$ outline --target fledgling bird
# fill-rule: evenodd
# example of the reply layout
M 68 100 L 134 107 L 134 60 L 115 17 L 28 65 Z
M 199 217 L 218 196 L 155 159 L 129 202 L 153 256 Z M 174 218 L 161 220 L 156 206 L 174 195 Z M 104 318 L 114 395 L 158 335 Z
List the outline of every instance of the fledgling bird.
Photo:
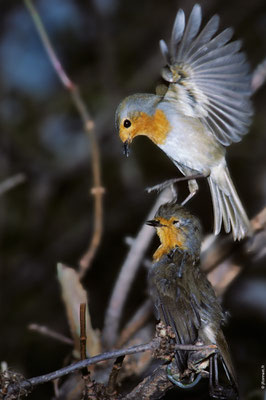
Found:
M 116 124 L 127 155 L 129 146 L 135 137 L 142 135 L 149 137 L 158 147 L 162 149 L 186 177 L 200 175 L 207 177 L 210 188 L 214 213 L 214 231 L 216 235 L 221 231 L 222 220 L 227 234 L 232 229 L 234 240 L 244 238 L 251 230 L 249 220 L 239 198 L 230 176 L 225 157 L 226 149 L 231 143 L 240 141 L 247 132 L 251 122 L 252 110 L 250 99 L 251 91 L 249 67 L 243 52 L 239 52 L 241 45 L 240 41 L 230 42 L 234 32 L 230 27 L 217 34 L 219 17 L 215 14 L 200 31 L 202 17 L 200 5 L 196 4 L 193 8 L 186 25 L 183 9 L 178 10 L 174 24 L 169 49 L 164 41 L 160 40 L 160 47 L 167 66 L 162 69 L 162 76 L 168 85 L 163 94 L 136 94 L 123 99 L 116 112 Z M 189 181 L 190 198 L 197 192 L 198 186 L 195 179 Z
M 180 387 L 191 387 L 196 384 L 201 376 L 209 376 L 210 395 L 220 399 L 238 399 L 236 378 L 229 351 L 221 326 L 224 321 L 224 313 L 211 285 L 206 276 L 200 267 L 201 227 L 199 220 L 183 207 L 172 203 L 166 203 L 160 207 L 154 219 L 146 223 L 155 227 L 161 243 L 153 256 L 153 264 L 148 273 L 148 283 L 151 296 L 155 306 L 156 318 L 162 321 L 166 326 L 170 326 L 175 335 L 176 344 L 209 345 L 216 345 L 218 350 L 206 352 L 176 350 L 175 355 L 175 364 L 173 371 L 177 368 L 177 374 L 169 373 L 169 378 Z M 219 377 L 217 371 L 218 363 L 221 367 L 226 377 L 226 384 L 219 382 Z

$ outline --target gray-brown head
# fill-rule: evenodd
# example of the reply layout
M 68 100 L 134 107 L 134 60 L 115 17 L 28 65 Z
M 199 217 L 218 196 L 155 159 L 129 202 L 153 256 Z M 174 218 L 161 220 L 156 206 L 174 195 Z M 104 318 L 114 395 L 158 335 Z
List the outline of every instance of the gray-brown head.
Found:
M 198 218 L 193 215 L 185 208 L 175 203 L 166 203 L 159 208 L 153 220 L 146 222 L 150 225 L 155 227 L 161 242 L 161 245 L 153 257 L 157 262 L 161 257 L 177 247 L 182 250 L 187 251 L 195 256 L 199 256 L 202 238 L 202 231 L 201 224 Z

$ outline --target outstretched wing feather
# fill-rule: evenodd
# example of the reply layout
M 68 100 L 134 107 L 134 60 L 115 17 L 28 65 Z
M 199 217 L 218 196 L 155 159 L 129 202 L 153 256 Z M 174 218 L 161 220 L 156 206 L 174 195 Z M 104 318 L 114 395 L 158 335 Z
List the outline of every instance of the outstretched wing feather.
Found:
M 197 3 L 193 8 L 186 25 L 183 9 L 178 11 L 174 25 L 169 53 L 165 42 L 160 43 L 162 53 L 167 61 L 169 69 L 176 76 L 181 79 L 174 79 L 170 85 L 166 97 L 176 98 L 177 112 L 179 107 L 179 101 L 183 104 L 187 102 L 189 113 L 202 120 L 215 136 L 219 142 L 226 146 L 233 142 L 238 142 L 247 131 L 251 122 L 252 108 L 249 98 L 251 94 L 249 67 L 244 53 L 240 52 L 241 40 L 230 42 L 234 31 L 230 27 L 217 34 L 219 19 L 217 15 L 213 16 L 200 32 L 201 18 L 201 8 Z M 191 103 L 191 93 L 194 97 L 196 105 Z M 188 90 L 176 90 L 179 86 Z

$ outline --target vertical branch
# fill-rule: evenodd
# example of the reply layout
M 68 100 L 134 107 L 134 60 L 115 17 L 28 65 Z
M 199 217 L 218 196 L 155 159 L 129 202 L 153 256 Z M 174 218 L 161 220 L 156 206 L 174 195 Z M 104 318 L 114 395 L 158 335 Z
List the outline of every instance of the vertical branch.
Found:
M 80 357 L 81 361 L 86 359 L 86 343 L 87 339 L 86 334 L 86 303 L 81 303 L 80 306 Z M 83 398 L 87 400 L 88 396 L 89 388 L 91 383 L 90 374 L 88 370 L 88 367 L 83 367 L 81 370 L 82 375 L 84 383 L 84 394 Z
M 76 108 L 78 111 L 83 122 L 85 131 L 88 133 L 91 143 L 92 152 L 92 160 L 93 188 L 91 189 L 91 193 L 94 197 L 94 214 L 93 233 L 87 252 L 82 257 L 80 261 L 80 277 L 82 278 L 88 269 L 95 255 L 100 243 L 102 235 L 103 217 L 103 205 L 102 199 L 104 192 L 101 181 L 100 154 L 98 144 L 94 130 L 94 123 L 86 106 L 80 94 L 79 89 L 75 83 L 68 77 L 56 54 L 39 15 L 31 0 L 23 0 L 33 20 L 50 61 L 56 72 L 62 84 L 69 92 Z
M 122 367 L 125 356 L 124 355 L 119 357 L 115 360 L 115 361 L 111 372 L 109 378 L 106 389 L 106 393 L 111 396 L 115 396 L 117 394 L 116 391 L 117 381 L 119 373 Z
M 82 360 L 86 359 L 86 339 L 87 341 L 86 332 L 86 303 L 81 303 L 80 306 L 80 359 Z

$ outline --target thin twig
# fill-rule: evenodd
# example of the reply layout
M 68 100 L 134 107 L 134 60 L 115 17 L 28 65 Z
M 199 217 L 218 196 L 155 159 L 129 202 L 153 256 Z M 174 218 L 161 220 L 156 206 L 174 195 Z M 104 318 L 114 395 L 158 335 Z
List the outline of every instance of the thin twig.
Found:
M 72 339 L 65 336 L 57 332 L 56 332 L 45 326 L 44 326 L 34 323 L 28 325 L 28 329 L 32 331 L 34 331 L 43 335 L 57 340 L 61 342 L 62 343 L 72 346 L 73 346 L 74 342 Z
M 120 348 L 122 346 L 143 326 L 148 319 L 150 317 L 152 308 L 152 304 L 150 299 L 147 299 L 135 313 L 131 319 L 128 322 L 123 329 L 117 342 L 116 347 Z
M 85 361 L 86 357 L 86 348 L 87 344 L 86 327 L 86 303 L 81 303 L 80 306 L 80 359 Z M 88 399 L 88 394 L 90 390 L 89 387 L 91 383 L 90 372 L 88 371 L 88 367 L 84 367 L 81 371 L 82 372 L 82 376 L 84 383 L 84 399 Z
M 111 372 L 109 378 L 108 383 L 106 389 L 106 393 L 111 396 L 115 394 L 116 394 L 116 388 L 118 375 L 122 367 L 125 356 L 119 356 L 115 361 Z
M 86 303 L 81 303 L 80 306 L 80 359 L 82 360 L 86 359 L 86 343 L 87 339 L 86 334 Z
M 0 182 L 0 196 L 7 192 L 20 184 L 24 183 L 26 180 L 27 179 L 25 174 L 21 173 L 20 173 L 3 180 L 5 181 Z
M 52 64 L 63 86 L 68 90 L 84 124 L 84 127 L 90 138 L 92 151 L 92 160 L 93 188 L 91 189 L 91 193 L 94 197 L 94 218 L 93 233 L 87 252 L 82 257 L 80 261 L 80 277 L 83 277 L 91 264 L 101 241 L 103 226 L 103 208 L 102 199 L 104 192 L 101 181 L 100 158 L 100 153 L 94 129 L 94 123 L 86 106 L 80 94 L 78 86 L 70 80 L 65 71 L 57 56 L 38 13 L 31 0 L 23 0 L 30 13 L 50 61 Z
M 47 374 L 32 378 L 19 382 L 19 384 L 11 384 L 7 391 L 7 395 L 6 400 L 7 400 L 9 395 L 19 392 L 21 389 L 30 390 L 35 386 L 52 381 L 53 380 L 62 377 L 93 364 L 111 359 L 115 359 L 121 356 L 147 351 L 151 351 L 156 348 L 160 344 L 158 339 L 145 344 L 128 348 L 105 353 L 92 357 L 88 359 L 82 360 L 68 366 Z
M 211 271 L 208 275 L 208 279 L 212 285 L 215 289 L 215 292 L 217 296 L 221 296 L 228 287 L 238 275 L 241 271 L 242 270 L 241 266 L 236 264 L 233 260 L 233 257 L 229 257 L 229 258 L 218 266 L 215 270 Z
M 253 231 L 252 237 L 246 239 L 246 240 L 236 244 L 232 242 L 229 235 L 221 239 L 209 240 L 205 241 L 204 251 L 202 255 L 202 265 L 203 269 L 207 274 L 208 278 L 214 287 L 217 295 L 222 295 L 226 289 L 239 274 L 242 270 L 242 266 L 236 261 L 239 254 L 248 255 L 252 252 L 257 254 L 259 257 L 259 250 L 258 245 L 256 245 L 259 236 L 264 235 L 265 237 L 266 217 L 266 207 L 255 216 L 251 220 L 251 224 Z
M 112 359 L 116 359 L 121 356 L 134 354 L 147 351 L 153 351 L 159 348 L 161 342 L 160 338 L 155 338 L 148 343 L 140 345 L 134 346 L 124 349 L 112 351 L 104 353 L 98 355 L 75 363 L 68 366 L 47 374 L 21 381 L 18 383 L 9 385 L 6 396 L 2 399 L 8 400 L 9 396 L 18 392 L 23 389 L 24 390 L 32 390 L 36 386 L 40 384 L 46 383 L 51 381 L 62 377 L 93 364 Z M 211 345 L 204 345 L 200 346 L 194 345 L 175 345 L 175 350 L 192 351 L 200 351 L 206 349 L 212 349 L 215 347 Z
M 144 224 L 136 237 L 123 265 L 116 281 L 106 313 L 103 332 L 103 338 L 104 342 L 109 348 L 116 343 L 118 334 L 119 325 L 126 299 L 133 281 L 136 275 L 136 273 L 143 259 L 144 254 L 148 247 L 156 231 Z M 155 203 L 147 217 L 147 220 L 153 218 L 155 213 L 160 205 L 168 201 L 172 200 L 172 192 L 168 187 L 159 195 Z

